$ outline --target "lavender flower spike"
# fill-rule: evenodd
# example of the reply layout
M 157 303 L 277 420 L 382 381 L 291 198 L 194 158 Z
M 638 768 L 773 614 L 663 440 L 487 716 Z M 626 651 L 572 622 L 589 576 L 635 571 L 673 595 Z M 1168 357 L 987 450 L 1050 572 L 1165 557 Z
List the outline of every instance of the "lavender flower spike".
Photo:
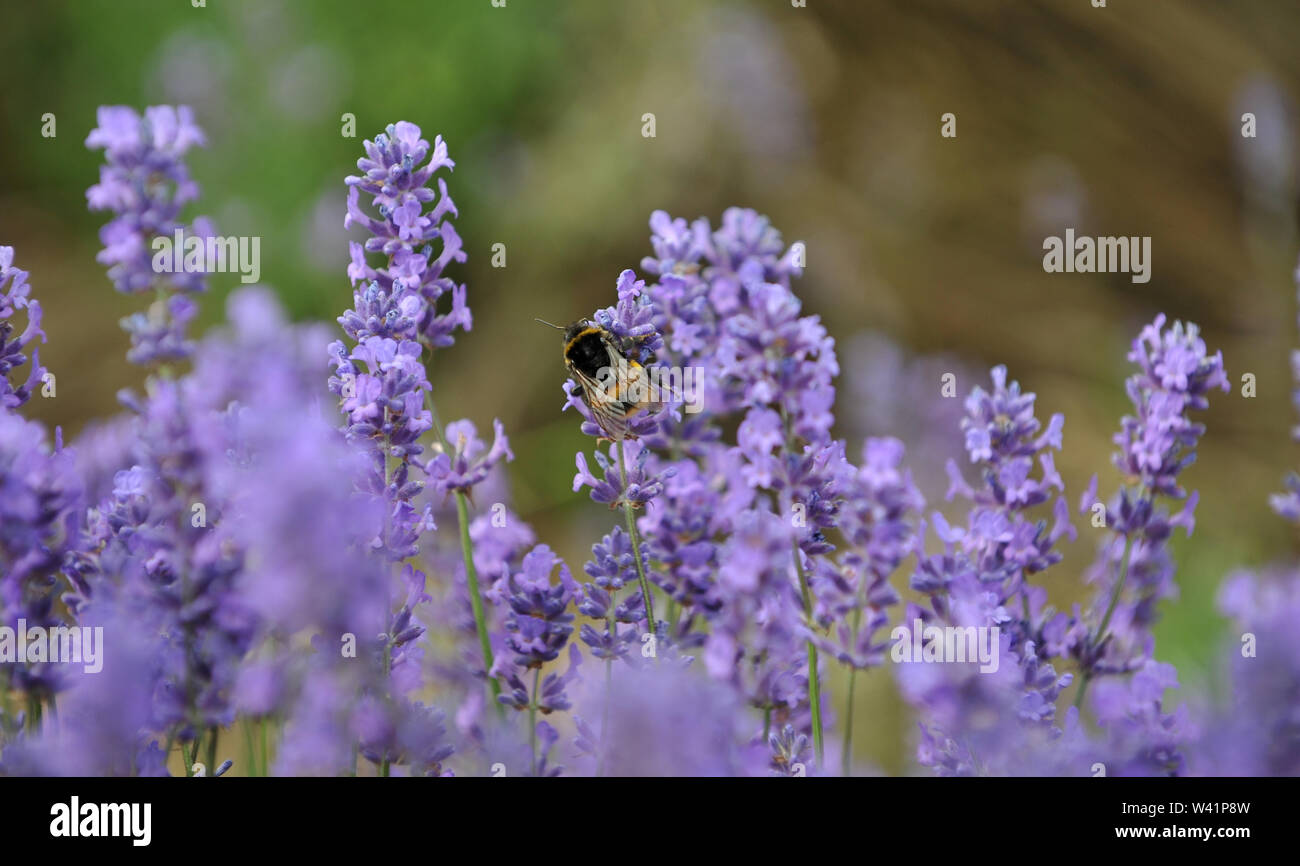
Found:
M 1206 410 L 1211 389 L 1229 390 L 1221 353 L 1210 355 L 1196 325 L 1176 322 L 1166 330 L 1163 313 L 1141 331 L 1127 357 L 1140 368 L 1126 383 L 1136 414 L 1125 416 L 1114 443 L 1119 447 L 1113 458 L 1116 467 L 1137 481 L 1134 486 L 1122 488 L 1106 509 L 1106 525 L 1113 531 L 1090 575 L 1102 583 L 1091 613 L 1096 627 L 1060 627 L 1083 671 L 1075 705 L 1081 705 L 1088 683 L 1094 676 L 1136 670 L 1151 658 L 1154 642 L 1149 630 L 1156 618 L 1156 603 L 1174 593 L 1174 566 L 1166 544 L 1175 526 L 1192 532 L 1197 495 L 1180 488 L 1177 477 L 1192 461 L 1205 425 L 1189 420 L 1190 410 Z M 1160 505 L 1161 499 L 1186 503 L 1176 515 Z M 1080 504 L 1085 510 L 1093 507 L 1096 479 Z
M 1291 471 L 1285 479 L 1286 492 L 1273 494 L 1270 498 L 1270 505 L 1277 514 L 1295 523 L 1300 523 L 1300 474 Z M 1290 361 L 1293 383 L 1292 404 L 1295 411 L 1300 412 L 1300 350 L 1292 350 Z M 1300 442 L 1300 424 L 1292 427 L 1292 442 Z M 1298 301 L 1300 299 L 1300 267 L 1295 274 Z
M 438 420 L 424 366 L 424 351 L 452 345 L 455 329 L 470 330 L 473 321 L 465 301 L 466 289 L 443 275 L 447 265 L 467 258 L 451 220 L 458 212 L 441 177 L 436 194 L 428 185 L 438 170 L 455 168 L 441 135 L 430 145 L 416 125 L 401 120 L 364 144 L 366 155 L 356 163 L 361 174 L 346 177 L 348 192 L 345 228 L 360 225 L 372 235 L 362 244 L 350 243 L 351 263 L 347 271 L 354 288 L 354 307 L 338 319 L 346 334 L 359 345 L 349 354 L 341 342 L 330 348 L 336 374 L 329 383 L 349 414 L 349 436 L 371 441 L 378 455 L 370 484 L 371 492 L 383 490 L 398 530 L 388 547 L 398 559 L 411 555 L 420 532 L 433 526 L 430 508 L 417 515 L 412 503 L 424 483 L 410 475 L 412 467 L 433 478 L 438 486 L 455 495 L 467 586 L 492 696 L 500 696 L 500 686 L 493 674 L 493 656 L 474 559 L 467 496 L 499 460 L 513 458 L 500 425 L 495 425 L 496 441 L 486 456 L 468 421 L 448 428 L 457 441 L 454 451 Z M 443 451 L 430 466 L 420 460 L 419 436 L 432 427 Z M 453 296 L 449 312 L 439 315 L 435 305 L 448 291 Z M 360 196 L 367 193 L 377 217 L 361 208 Z M 386 261 L 377 268 L 366 257 L 378 252 Z M 387 461 L 390 456 L 399 460 L 390 476 Z M 363 371 L 352 362 L 359 360 L 367 366 Z
M 16 386 L 9 381 L 9 373 L 27 362 L 26 348 L 38 337 L 43 343 L 47 337 L 41 329 L 41 305 L 30 297 L 30 286 L 26 281 L 29 273 L 13 266 L 14 251 L 12 247 L 0 246 L 0 411 L 15 409 L 29 399 L 35 387 L 43 378 L 45 371 L 40 365 L 37 350 L 33 348 L 31 354 L 31 367 L 25 383 Z M 27 325 L 17 338 L 12 338 L 14 327 L 9 321 L 19 309 L 26 309 Z
M 108 274 L 118 292 L 130 294 L 157 292 L 158 297 L 146 313 L 138 313 L 124 319 L 121 326 L 131 335 L 130 362 L 145 365 L 188 359 L 194 348 L 184 332 L 198 310 L 188 295 L 206 290 L 203 263 L 185 262 L 178 273 L 169 265 L 163 274 L 155 261 L 165 253 L 154 243 L 162 238 L 169 246 L 192 235 L 204 239 L 214 234 L 210 222 L 200 217 L 187 227 L 178 220 L 182 207 L 197 197 L 200 189 L 190 176 L 183 157 L 192 146 L 206 143 L 189 107 L 155 106 L 146 109 L 143 117 L 127 106 L 100 106 L 97 126 L 86 139 L 87 148 L 104 150 L 106 163 L 100 169 L 100 182 L 86 191 L 90 210 L 111 210 L 116 216 L 101 229 L 100 237 L 105 246 L 96 259 L 109 267 Z

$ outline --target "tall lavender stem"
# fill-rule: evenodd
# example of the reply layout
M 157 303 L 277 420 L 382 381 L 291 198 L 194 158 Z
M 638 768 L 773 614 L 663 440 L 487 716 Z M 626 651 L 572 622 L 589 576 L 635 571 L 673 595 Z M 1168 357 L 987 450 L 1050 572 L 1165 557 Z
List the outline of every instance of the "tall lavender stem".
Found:
M 486 618 L 476 567 L 473 560 L 473 545 L 470 535 L 470 521 L 468 511 L 468 497 L 462 490 L 454 490 L 454 496 L 456 504 L 462 556 L 465 567 L 467 588 L 475 623 L 476 634 L 481 648 L 491 701 L 499 715 L 504 715 L 504 708 L 498 700 L 501 693 L 500 681 L 491 673 L 495 662 L 487 627 Z M 426 394 L 426 404 L 431 414 L 435 432 L 445 453 L 452 453 L 430 392 Z
M 618 444 L 619 465 L 621 486 L 625 493 L 622 504 L 645 608 L 648 627 L 652 636 L 656 630 L 656 624 L 651 593 L 645 571 L 639 535 L 636 524 L 633 506 L 626 494 L 628 483 L 625 452 L 625 440 L 621 440 Z
M 851 761 L 853 726 L 855 676 L 857 671 L 856 667 L 850 666 L 848 672 L 849 677 L 846 701 L 843 739 L 841 759 L 841 770 L 843 776 L 848 777 L 851 771 Z M 856 609 L 853 614 L 853 634 L 855 639 L 861 628 L 861 609 Z
M 1092 648 L 1095 652 L 1102 647 L 1108 635 L 1108 627 L 1126 583 L 1132 548 L 1132 538 L 1126 538 L 1124 552 L 1121 560 L 1120 569 L 1109 602 L 1097 631 L 1097 637 Z M 1073 702 L 1075 708 L 1081 709 L 1088 686 L 1091 681 L 1093 672 L 1092 668 L 1086 668 L 1081 672 L 1080 683 Z
M 810 638 L 806 643 L 808 654 L 809 697 L 814 739 L 814 745 L 818 767 L 822 767 L 824 763 L 824 752 L 823 729 L 820 704 L 820 690 L 818 676 L 818 653 L 815 645 Z M 800 550 L 796 544 L 794 555 L 795 566 L 798 575 L 805 616 L 812 622 L 814 616 L 813 601 L 806 571 L 802 562 Z

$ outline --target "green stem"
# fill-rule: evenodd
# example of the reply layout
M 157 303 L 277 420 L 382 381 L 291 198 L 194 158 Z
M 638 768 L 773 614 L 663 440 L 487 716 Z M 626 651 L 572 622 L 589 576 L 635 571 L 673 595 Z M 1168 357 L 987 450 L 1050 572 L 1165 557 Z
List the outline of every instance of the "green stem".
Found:
M 599 777 L 603 775 L 606 751 L 609 743 L 609 729 L 610 707 L 612 696 L 612 677 L 613 657 L 611 656 L 605 659 L 605 690 L 602 714 L 600 750 L 597 761 L 596 776 Z M 616 625 L 613 614 L 613 599 L 611 598 L 610 610 L 607 619 L 607 625 L 612 641 L 615 637 L 615 631 Z
M 216 761 L 219 731 L 217 727 L 213 726 L 210 730 L 207 745 L 207 752 L 208 772 L 215 773 L 217 766 L 217 761 Z
M 465 564 L 466 580 L 475 622 L 476 631 L 483 657 L 485 673 L 487 677 L 493 703 L 496 707 L 499 714 L 504 714 L 504 709 L 497 699 L 501 692 L 499 681 L 490 673 L 494 664 L 494 658 L 486 625 L 486 617 L 476 569 L 473 560 L 473 548 L 469 530 L 470 524 L 466 494 L 457 490 L 455 494 L 461 541 L 462 555 Z
M 269 718 L 261 720 L 260 726 L 261 754 L 261 764 L 262 776 L 265 777 L 269 775 L 270 754 L 269 747 L 269 737 L 268 733 L 269 725 Z
M 770 731 L 772 711 L 770 704 L 764 710 L 763 744 L 766 745 L 770 735 Z
M 457 490 L 454 494 L 457 510 L 462 556 L 465 568 L 467 588 L 474 617 L 476 633 L 479 642 L 492 703 L 500 717 L 504 715 L 504 708 L 498 699 L 501 693 L 500 683 L 491 673 L 494 661 L 477 571 L 473 558 L 473 546 L 470 534 L 470 522 L 468 510 L 468 498 L 464 492 Z M 450 458 L 453 453 L 447 440 L 430 392 L 426 392 L 425 403 L 430 412 L 436 436 L 444 452 Z
M 258 776 L 258 762 L 257 753 L 254 745 L 253 728 L 255 722 L 250 719 L 244 721 L 241 726 L 243 735 L 245 752 L 249 769 L 249 776 Z
M 1126 581 L 1132 547 L 1132 540 L 1131 536 L 1126 536 L 1124 550 L 1121 561 L 1119 574 L 1114 587 L 1106 610 L 1097 631 L 1097 639 L 1091 643 L 1093 649 L 1100 648 L 1107 636 L 1107 631 L 1109 623 L 1116 607 Z M 1091 670 L 1086 670 L 1081 674 L 1080 684 L 1073 703 L 1075 708 L 1081 709 L 1086 691 L 1091 679 Z
M 387 682 L 391 673 L 391 642 L 392 638 L 390 635 L 385 642 L 383 662 L 384 677 L 384 681 Z M 386 749 L 381 763 L 380 772 L 380 777 L 388 777 L 390 774 L 390 761 Z
M 623 492 L 622 500 L 625 519 L 634 557 L 647 618 L 648 628 L 653 636 L 656 632 L 656 624 L 651 593 L 645 570 L 633 507 L 626 495 L 627 487 L 627 476 L 625 450 L 625 440 L 616 442 L 619 459 L 620 479 Z
M 846 702 L 846 713 L 841 761 L 842 776 L 847 777 L 851 776 L 851 752 L 853 728 L 854 694 L 855 676 L 858 669 L 850 667 L 849 671 L 848 692 Z
M 820 689 L 818 677 L 818 653 L 812 641 L 807 640 L 809 681 L 809 696 L 812 719 L 815 751 L 818 768 L 824 765 L 824 749 L 823 732 L 820 703 Z M 794 551 L 795 566 L 798 574 L 805 615 L 811 623 L 813 616 L 813 600 L 806 574 L 797 544 Z
M 848 675 L 849 676 L 841 760 L 841 768 L 842 776 L 847 777 L 851 775 L 851 760 L 853 729 L 854 699 L 854 690 L 857 668 L 850 665 Z M 856 642 L 861 622 L 861 608 L 856 608 L 853 613 L 852 634 L 852 640 Z
M 536 721 L 537 703 L 541 671 L 540 664 L 535 670 L 529 708 L 529 737 L 532 766 L 531 775 L 536 775 L 538 770 L 537 749 Z
M 10 693 L 10 676 L 6 668 L 3 677 L 0 677 L 0 701 L 3 705 L 4 720 L 4 724 L 0 726 L 0 743 L 5 742 L 6 732 L 6 727 L 12 723 L 14 718 L 12 699 Z
M 811 639 L 807 641 L 809 676 L 809 695 L 817 765 L 820 769 L 824 764 L 824 746 L 820 702 L 820 687 L 818 677 L 818 653 Z M 802 562 L 800 546 L 796 541 L 794 548 L 794 563 L 798 575 L 805 616 L 811 625 L 814 619 L 813 600 L 806 572 Z M 793 454 L 797 454 L 796 439 L 787 409 L 783 403 L 779 408 L 785 434 L 787 451 Z
M 28 704 L 27 723 L 29 733 L 34 734 L 39 733 L 41 726 L 42 710 L 42 706 L 39 698 L 34 695 L 28 695 Z

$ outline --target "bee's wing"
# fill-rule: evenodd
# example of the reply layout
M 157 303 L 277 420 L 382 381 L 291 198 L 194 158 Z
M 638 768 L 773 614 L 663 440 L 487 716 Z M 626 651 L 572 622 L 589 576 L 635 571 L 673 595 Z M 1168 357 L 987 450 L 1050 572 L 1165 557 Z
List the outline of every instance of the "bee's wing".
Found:
M 613 380 L 608 390 L 613 400 L 623 404 L 625 413 L 630 415 L 643 410 L 651 403 L 650 379 L 644 367 L 639 363 L 615 352 L 611 352 L 611 360 L 613 364 Z
M 610 365 L 601 370 L 599 378 L 588 376 L 574 366 L 571 372 L 583 390 L 583 396 L 594 417 L 602 427 L 616 439 L 626 434 L 628 421 L 634 415 L 644 410 L 651 403 L 650 382 L 644 367 L 626 358 L 607 342 Z

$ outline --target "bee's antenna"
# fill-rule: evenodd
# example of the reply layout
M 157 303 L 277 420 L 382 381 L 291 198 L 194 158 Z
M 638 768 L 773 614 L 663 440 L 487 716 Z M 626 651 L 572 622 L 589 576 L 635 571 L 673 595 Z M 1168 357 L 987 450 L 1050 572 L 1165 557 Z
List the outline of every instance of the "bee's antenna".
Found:
M 565 328 L 546 321 L 536 317 L 535 321 L 539 323 L 543 324 L 558 330 L 565 330 Z

